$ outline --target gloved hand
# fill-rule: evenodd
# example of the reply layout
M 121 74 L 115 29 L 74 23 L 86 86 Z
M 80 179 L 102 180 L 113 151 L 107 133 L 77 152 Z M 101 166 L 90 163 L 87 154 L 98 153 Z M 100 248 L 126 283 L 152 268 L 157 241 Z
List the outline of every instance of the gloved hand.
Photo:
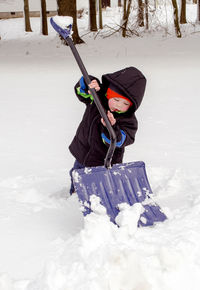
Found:
M 85 94 L 89 93 L 86 91 L 88 91 L 88 87 L 85 82 L 83 76 L 82 76 L 79 82 L 80 84 L 80 92 L 83 93 L 87 93 Z

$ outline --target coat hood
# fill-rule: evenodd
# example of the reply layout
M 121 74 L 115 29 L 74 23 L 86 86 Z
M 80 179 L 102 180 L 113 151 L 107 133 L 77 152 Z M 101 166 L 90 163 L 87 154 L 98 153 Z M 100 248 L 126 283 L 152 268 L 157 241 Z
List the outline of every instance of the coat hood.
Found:
M 144 95 L 146 84 L 146 79 L 144 76 L 137 68 L 133 67 L 128 67 L 113 73 L 109 73 L 102 76 L 102 83 L 106 90 L 109 86 L 111 84 L 117 88 L 121 93 L 131 101 L 134 105 L 136 111 L 139 107 L 142 101 Z

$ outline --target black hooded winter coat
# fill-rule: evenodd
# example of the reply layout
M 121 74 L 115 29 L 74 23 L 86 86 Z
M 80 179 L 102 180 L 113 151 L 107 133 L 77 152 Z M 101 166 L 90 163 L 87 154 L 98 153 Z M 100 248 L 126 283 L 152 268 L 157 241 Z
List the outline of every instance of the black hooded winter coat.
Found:
M 113 155 L 112 164 L 118 163 L 122 163 L 125 146 L 132 144 L 135 140 L 135 135 L 138 128 L 138 123 L 135 116 L 135 112 L 141 104 L 144 94 L 146 84 L 146 80 L 143 74 L 137 69 L 133 67 L 129 67 L 113 73 L 109 73 L 102 76 L 102 85 L 97 78 L 91 76 L 91 80 L 96 79 L 100 85 L 100 89 L 97 93 L 105 110 L 109 110 L 106 94 L 108 88 L 110 84 L 113 84 L 117 89 L 121 91 L 123 95 L 129 99 L 133 104 L 126 113 L 122 113 L 112 112 L 116 120 L 116 123 L 113 127 L 117 137 L 117 141 L 116 148 Z M 81 122 L 77 130 L 75 137 L 69 147 L 70 151 L 76 160 L 84 166 L 99 166 L 104 165 L 104 161 L 109 145 L 109 134 L 107 129 L 101 122 L 101 117 L 95 104 L 90 98 L 84 98 L 77 90 L 80 86 L 79 81 L 75 86 L 75 92 L 80 101 L 86 104 L 86 109 Z

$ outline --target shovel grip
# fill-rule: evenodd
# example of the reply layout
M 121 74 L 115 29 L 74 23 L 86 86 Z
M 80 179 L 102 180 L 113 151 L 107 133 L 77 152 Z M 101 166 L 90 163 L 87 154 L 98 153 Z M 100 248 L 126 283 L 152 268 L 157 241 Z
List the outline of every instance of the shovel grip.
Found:
M 101 116 L 104 120 L 109 133 L 111 142 L 109 147 L 104 161 L 104 165 L 106 168 L 110 168 L 111 166 L 112 159 L 116 145 L 116 136 L 115 132 L 112 127 L 105 111 L 94 88 L 93 87 L 90 91 L 94 99 L 94 101 Z M 70 48 L 72 52 L 81 71 L 85 81 L 86 82 L 88 86 L 89 85 L 91 81 L 88 74 L 86 69 L 74 44 L 71 38 L 67 36 L 66 41 Z

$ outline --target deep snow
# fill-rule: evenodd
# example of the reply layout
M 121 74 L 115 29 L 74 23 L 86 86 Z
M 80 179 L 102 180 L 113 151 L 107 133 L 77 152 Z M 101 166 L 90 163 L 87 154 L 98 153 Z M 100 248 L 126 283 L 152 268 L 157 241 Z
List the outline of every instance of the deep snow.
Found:
M 49 27 L 50 33 L 48 37 L 39 36 L 39 19 L 31 19 L 34 32 L 30 34 L 23 32 L 23 19 L 0 21 L 0 77 L 1 81 L 0 112 L 0 130 L 1 134 L 0 151 L 0 258 L 0 290 L 7 290 L 95 290 L 170 290 L 198 290 L 200 282 L 199 274 L 200 270 L 200 231 L 199 160 L 200 156 L 199 115 L 199 69 L 200 65 L 199 52 L 200 42 L 198 33 L 179 39 L 172 37 L 164 38 L 159 35 L 140 38 L 122 39 L 116 36 L 105 39 L 98 38 L 94 41 L 91 36 L 84 37 L 88 44 L 80 45 L 78 49 L 89 72 L 99 77 L 106 72 L 111 72 L 130 65 L 138 67 L 147 77 L 147 89 L 143 103 L 137 114 L 139 126 L 135 144 L 126 149 L 125 161 L 143 160 L 146 164 L 148 176 L 157 201 L 168 216 L 167 221 L 152 228 L 136 228 L 139 209 L 137 205 L 125 210 L 121 228 L 116 228 L 100 210 L 84 219 L 80 211 L 76 195 L 68 198 L 69 182 L 68 172 L 72 165 L 73 159 L 67 148 L 72 139 L 85 107 L 74 98 L 73 85 L 80 76 L 79 70 L 68 48 L 62 46 L 54 31 Z M 79 23 L 80 27 L 85 23 L 83 18 Z

